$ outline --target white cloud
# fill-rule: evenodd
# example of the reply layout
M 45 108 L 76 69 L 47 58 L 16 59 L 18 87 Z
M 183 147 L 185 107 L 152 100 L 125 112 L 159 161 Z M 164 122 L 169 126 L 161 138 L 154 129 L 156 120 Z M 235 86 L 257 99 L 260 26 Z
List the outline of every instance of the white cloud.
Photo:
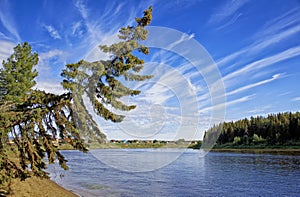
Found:
M 60 82 L 45 80 L 47 81 L 42 81 L 38 80 L 36 86 L 33 88 L 37 88 L 36 89 L 44 91 L 49 93 L 58 94 L 58 95 L 66 92 L 62 87 L 60 83 Z
M 0 40 L 0 65 L 2 65 L 2 61 L 7 59 L 13 52 L 13 48 L 17 45 L 15 43 L 3 40 Z
M 40 60 L 38 65 L 39 77 L 42 75 L 43 75 L 47 76 L 51 70 L 51 66 L 52 68 L 53 64 L 59 64 L 64 65 L 67 57 L 67 53 L 63 51 L 56 49 L 54 49 L 47 52 L 41 53 L 39 55 L 39 60 Z
M 39 73 L 37 80 L 37 84 L 36 84 L 35 88 L 45 91 L 49 93 L 57 94 L 61 94 L 66 92 L 62 87 L 59 80 L 56 78 L 48 77 L 53 74 L 52 68 L 53 64 L 52 60 L 55 58 L 54 64 L 60 64 L 65 61 L 66 56 L 66 52 L 56 49 L 47 52 L 41 53 L 39 55 L 40 60 L 37 69 Z
M 59 33 L 54 27 L 50 25 L 46 25 L 44 24 L 43 26 L 48 32 L 52 38 L 57 39 L 61 39 L 61 37 Z
M 66 53 L 62 51 L 57 49 L 55 49 L 53 50 L 47 52 L 41 53 L 40 52 L 39 56 L 42 61 L 49 59 L 50 59 L 57 56 L 61 56 L 65 54 Z
M 37 80 L 38 82 L 37 87 L 44 90 L 48 92 L 57 93 L 61 93 L 62 91 L 60 86 L 60 82 L 61 78 L 59 78 L 59 74 L 55 73 L 56 68 L 55 70 L 54 66 L 59 65 L 63 66 L 65 64 L 67 56 L 67 53 L 63 51 L 56 49 L 47 52 L 41 53 L 39 54 L 39 58 L 40 60 L 37 66 L 38 75 Z

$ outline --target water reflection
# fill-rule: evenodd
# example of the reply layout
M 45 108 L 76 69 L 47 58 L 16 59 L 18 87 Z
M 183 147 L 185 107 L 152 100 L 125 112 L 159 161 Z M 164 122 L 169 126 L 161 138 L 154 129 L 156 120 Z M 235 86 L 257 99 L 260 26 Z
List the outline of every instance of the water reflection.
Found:
M 144 172 L 153 171 L 161 168 L 173 162 L 179 158 L 181 154 L 183 154 L 187 149 L 108 149 L 104 150 L 91 150 L 90 153 L 100 161 L 109 166 L 117 169 L 122 171 L 131 172 Z
M 62 173 L 64 177 L 56 176 L 55 180 L 67 188 L 87 196 L 107 196 L 105 195 L 117 196 L 209 196 L 271 196 L 275 194 L 279 196 L 297 196 L 300 192 L 300 156 L 273 155 L 261 154 L 214 153 L 210 153 L 203 157 L 199 157 L 199 152 L 192 150 L 188 150 L 170 164 L 152 171 L 131 173 L 117 168 L 113 168 L 94 157 L 95 153 L 90 153 L 86 154 L 75 151 L 65 151 L 64 153 L 69 161 L 70 170 L 65 172 L 56 167 L 56 174 Z M 103 157 L 110 155 L 119 156 L 126 161 L 121 165 L 128 165 L 130 169 L 144 165 L 147 166 L 148 156 L 143 157 L 139 156 L 131 160 L 137 151 L 141 154 L 145 153 L 153 156 L 152 161 L 162 162 L 166 156 L 179 153 L 177 153 L 167 150 L 152 151 L 140 149 L 141 150 L 94 150 Z M 118 162 L 122 162 L 119 158 Z

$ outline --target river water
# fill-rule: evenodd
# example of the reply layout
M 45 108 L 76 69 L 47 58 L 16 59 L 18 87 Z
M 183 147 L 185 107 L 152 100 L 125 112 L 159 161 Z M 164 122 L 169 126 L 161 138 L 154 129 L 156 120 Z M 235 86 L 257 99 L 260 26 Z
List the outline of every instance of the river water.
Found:
M 196 150 L 168 149 L 101 149 L 97 150 L 93 150 L 88 153 L 82 153 L 78 151 L 61 151 L 66 156 L 70 170 L 66 171 L 61 170 L 57 165 L 50 165 L 49 169 L 52 179 L 67 189 L 72 191 L 82 196 L 300 196 L 300 156 L 260 154 L 220 153 L 210 152 L 204 156 Z

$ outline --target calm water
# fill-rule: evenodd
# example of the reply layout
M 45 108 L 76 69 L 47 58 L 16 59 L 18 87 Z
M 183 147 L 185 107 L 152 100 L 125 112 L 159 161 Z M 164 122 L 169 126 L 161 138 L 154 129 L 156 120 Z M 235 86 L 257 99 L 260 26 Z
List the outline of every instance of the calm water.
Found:
M 199 152 L 194 150 L 188 150 L 181 155 L 182 150 L 172 149 L 123 149 L 108 150 L 103 149 L 99 150 L 94 150 L 86 154 L 76 151 L 62 151 L 69 162 L 70 171 L 63 171 L 55 165 L 50 166 L 49 169 L 52 173 L 52 178 L 57 182 L 66 188 L 84 196 L 300 196 L 300 156 L 271 155 L 265 154 L 210 153 L 203 157 L 199 157 Z M 167 164 L 166 158 L 174 159 L 170 155 L 177 159 L 169 164 L 154 170 L 150 168 L 151 172 L 139 167 L 143 166 L 147 166 L 147 161 L 152 162 L 149 156 L 159 163 L 161 161 Z M 135 166 L 135 168 L 124 168 L 124 165 Z

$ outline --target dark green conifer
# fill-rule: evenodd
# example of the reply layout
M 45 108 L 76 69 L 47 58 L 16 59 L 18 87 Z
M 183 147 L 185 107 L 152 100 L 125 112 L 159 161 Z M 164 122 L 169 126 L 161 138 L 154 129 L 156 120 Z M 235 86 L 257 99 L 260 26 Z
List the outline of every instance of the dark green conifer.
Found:
M 20 178 L 23 180 L 32 175 L 47 177 L 46 168 L 46 164 L 44 158 L 47 157 L 49 163 L 53 163 L 57 158 L 62 167 L 67 170 L 66 161 L 55 145 L 55 141 L 59 137 L 62 139 L 68 139 L 68 143 L 75 148 L 83 151 L 87 150 L 84 145 L 78 131 L 75 127 L 72 121 L 71 94 L 56 95 L 33 89 L 37 72 L 34 67 L 38 62 L 38 55 L 31 52 L 31 46 L 26 42 L 14 48 L 14 52 L 7 60 L 3 62 L 3 68 L 0 73 L 1 79 L 0 126 L 0 134 L 1 138 L 0 149 L 0 167 L 1 171 L 0 178 L 0 185 L 12 178 Z M 13 141 L 14 145 L 8 143 Z

